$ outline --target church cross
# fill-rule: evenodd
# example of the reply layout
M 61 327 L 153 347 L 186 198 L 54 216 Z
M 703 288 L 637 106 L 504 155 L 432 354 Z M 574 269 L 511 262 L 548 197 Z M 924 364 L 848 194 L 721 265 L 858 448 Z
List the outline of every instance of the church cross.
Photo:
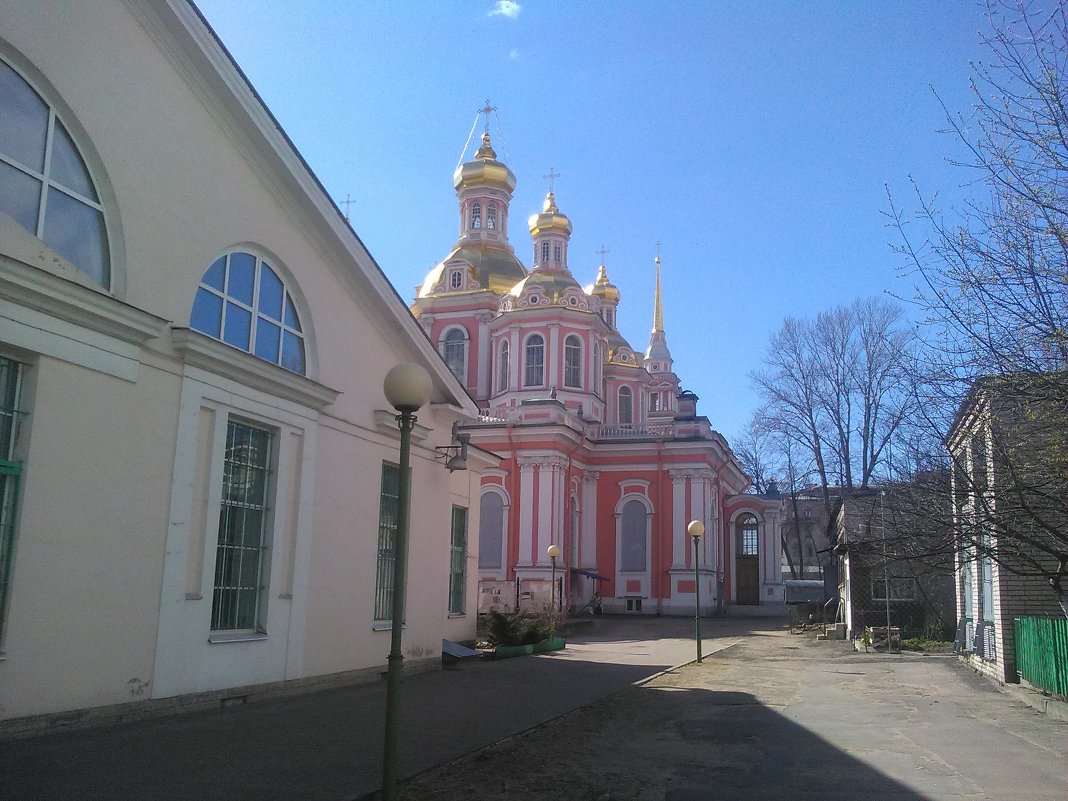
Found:
M 344 218 L 347 223 L 351 222 L 350 217 L 350 207 L 355 201 L 352 200 L 349 193 L 347 193 L 345 200 L 340 203 L 339 205 L 343 206 L 345 210 L 344 213 Z
M 605 253 L 611 252 L 602 245 L 602 246 L 598 252 L 600 256 L 601 263 L 603 266 L 605 259 Z
M 661 241 L 657 240 L 655 244 L 656 248 L 656 262 L 659 263 L 660 261 L 660 249 L 662 245 Z
M 485 115 L 485 133 L 489 134 L 489 117 L 490 113 L 494 112 L 498 109 L 491 105 L 489 99 L 487 99 L 483 108 L 479 109 L 479 113 Z
M 550 183 L 549 191 L 552 193 L 554 192 L 554 182 L 556 177 L 561 177 L 561 174 L 555 172 L 554 168 L 551 166 L 548 174 L 544 175 L 543 174 L 543 178 L 548 179 Z

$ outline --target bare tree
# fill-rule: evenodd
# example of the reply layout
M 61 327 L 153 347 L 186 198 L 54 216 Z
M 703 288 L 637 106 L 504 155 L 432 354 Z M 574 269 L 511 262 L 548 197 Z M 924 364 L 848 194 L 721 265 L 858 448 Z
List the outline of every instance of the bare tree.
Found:
M 958 165 L 974 173 L 982 194 L 948 222 L 932 201 L 916 190 L 918 211 L 909 217 L 891 201 L 892 226 L 896 228 L 907 271 L 916 281 L 916 301 L 927 314 L 926 359 L 921 420 L 943 434 L 950 431 L 961 403 L 983 388 L 993 429 L 990 475 L 967 470 L 968 448 L 958 449 L 950 464 L 957 496 L 967 499 L 968 515 L 958 506 L 948 529 L 971 555 L 993 559 L 1012 572 L 1045 578 L 1068 616 L 1068 443 L 1065 436 L 1068 407 L 1068 39 L 1068 17 L 1063 3 L 1049 11 L 1029 2 L 991 3 L 987 5 L 992 28 L 985 40 L 991 61 L 975 64 L 972 86 L 976 103 L 971 115 L 947 113 L 950 131 L 966 145 L 971 159 Z M 978 484 L 992 479 L 995 489 Z

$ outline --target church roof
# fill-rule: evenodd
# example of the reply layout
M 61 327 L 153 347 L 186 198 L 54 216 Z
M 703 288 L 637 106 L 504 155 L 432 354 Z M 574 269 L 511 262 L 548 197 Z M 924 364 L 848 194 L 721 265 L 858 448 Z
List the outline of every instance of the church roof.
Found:
M 476 153 L 475 158 L 457 167 L 453 177 L 454 186 L 458 191 L 461 187 L 472 186 L 495 186 L 511 193 L 516 188 L 516 178 L 513 172 L 503 163 L 497 160 L 495 152 L 490 143 L 490 136 L 487 131 L 482 137 L 482 145 Z
M 568 270 L 540 270 L 532 272 L 521 281 L 514 285 L 509 293 L 516 297 L 521 296 L 526 289 L 538 286 L 544 291 L 551 304 L 555 304 L 560 296 L 567 290 L 573 288 L 582 291 L 581 287 Z

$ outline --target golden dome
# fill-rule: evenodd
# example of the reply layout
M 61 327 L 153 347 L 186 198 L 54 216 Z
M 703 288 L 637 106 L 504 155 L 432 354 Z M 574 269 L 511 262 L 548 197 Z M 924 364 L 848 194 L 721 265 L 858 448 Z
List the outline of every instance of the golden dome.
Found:
M 526 276 L 527 272 L 510 247 L 477 245 L 457 247 L 442 261 L 429 272 L 418 292 L 418 298 L 438 296 L 435 287 L 440 285 L 443 279 L 446 264 L 458 260 L 467 263 L 472 268 L 480 287 L 500 295 L 507 293 L 515 284 Z
M 572 232 L 572 225 L 567 216 L 560 212 L 555 202 L 555 198 L 551 190 L 547 195 L 541 212 L 530 217 L 528 223 L 531 235 L 536 236 L 542 232 L 555 232 L 562 233 L 569 237 Z
M 509 294 L 517 298 L 522 296 L 526 290 L 536 287 L 541 290 L 548 299 L 550 304 L 557 304 L 561 295 L 569 289 L 578 289 L 581 293 L 581 287 L 568 271 L 543 271 L 535 270 L 521 281 L 514 285 Z
M 473 186 L 494 186 L 505 190 L 510 193 L 515 190 L 516 180 L 514 173 L 504 164 L 497 160 L 496 154 L 491 145 L 489 132 L 482 135 L 482 145 L 475 155 L 474 159 L 459 166 L 454 173 L 454 187 L 458 190 L 462 188 Z
M 601 264 L 597 279 L 595 283 L 586 287 L 585 291 L 588 295 L 600 297 L 605 300 L 618 303 L 620 299 L 620 293 L 617 287 L 610 282 L 607 277 L 605 266 Z

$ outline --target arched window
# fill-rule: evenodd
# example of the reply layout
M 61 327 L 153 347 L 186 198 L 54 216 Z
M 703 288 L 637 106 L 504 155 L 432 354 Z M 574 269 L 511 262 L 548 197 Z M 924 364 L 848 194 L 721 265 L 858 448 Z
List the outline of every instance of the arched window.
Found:
M 613 328 L 615 327 L 615 320 L 614 309 L 610 308 L 606 308 L 606 315 L 605 319 L 608 325 Z
M 542 245 L 541 263 L 546 264 L 549 262 L 550 244 L 547 242 L 543 242 Z
M 447 332 L 442 342 L 442 354 L 447 365 L 452 372 L 462 383 L 466 383 L 466 350 L 467 338 L 463 328 L 453 328 Z
M 759 556 L 759 531 L 757 519 L 751 515 L 747 515 L 739 520 L 737 524 L 738 537 L 737 538 L 738 555 L 743 556 Z
M 534 334 L 527 339 L 525 347 L 524 370 L 524 386 L 541 386 L 544 382 L 544 338 L 538 334 Z
M 570 335 L 565 339 L 564 368 L 564 387 L 582 388 L 581 376 L 581 341 L 577 335 Z
M 560 264 L 562 261 L 562 245 L 556 242 L 553 246 L 553 256 L 555 264 Z
M 633 423 L 633 394 L 631 388 L 627 386 L 623 386 L 619 388 L 618 397 L 618 421 L 621 426 L 631 426 Z
M 190 328 L 291 371 L 302 375 L 306 373 L 305 341 L 295 304 L 289 291 L 272 267 L 256 255 L 245 252 L 232 252 L 217 259 L 206 271 L 197 292 L 190 319 Z
M 477 229 L 481 228 L 481 206 L 478 202 L 472 205 L 471 218 L 471 226 L 473 229 Z
M 660 405 L 660 397 L 658 392 L 652 392 L 649 396 L 649 411 L 654 412 L 659 411 Z
M 498 356 L 498 373 L 497 386 L 499 392 L 504 392 L 508 389 L 509 379 L 510 351 L 510 343 L 505 339 L 501 344 Z
M 487 491 L 482 494 L 480 501 L 479 544 L 479 558 L 478 565 L 480 569 L 500 569 L 503 564 L 504 526 L 504 501 L 499 493 L 492 491 Z
M 101 285 L 110 289 L 110 259 L 103 207 L 87 167 L 72 138 L 52 107 L 7 63 L 0 61 L 0 209 Z
M 487 206 L 487 212 L 486 229 L 495 229 L 497 226 L 497 205 L 492 203 Z
M 463 285 L 463 274 L 462 270 L 456 270 L 450 273 L 450 288 L 455 290 L 457 289 L 461 289 Z
M 647 521 L 647 509 L 641 501 L 632 498 L 624 504 L 621 515 L 620 570 L 628 572 L 645 572 L 648 564 Z

